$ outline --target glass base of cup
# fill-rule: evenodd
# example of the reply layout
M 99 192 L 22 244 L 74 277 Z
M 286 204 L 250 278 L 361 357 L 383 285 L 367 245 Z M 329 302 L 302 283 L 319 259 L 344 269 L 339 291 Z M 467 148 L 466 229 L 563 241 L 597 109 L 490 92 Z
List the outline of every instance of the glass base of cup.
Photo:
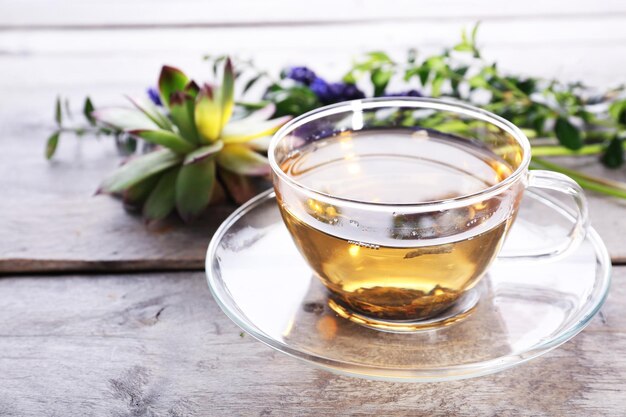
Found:
M 381 331 L 395 333 L 412 333 L 432 330 L 448 326 L 461 321 L 468 317 L 476 307 L 480 297 L 480 291 L 476 288 L 472 288 L 463 294 L 453 305 L 441 312 L 431 317 L 414 320 L 387 320 L 369 316 L 354 311 L 346 307 L 333 298 L 329 298 L 328 304 L 331 309 L 340 316 L 362 326 Z

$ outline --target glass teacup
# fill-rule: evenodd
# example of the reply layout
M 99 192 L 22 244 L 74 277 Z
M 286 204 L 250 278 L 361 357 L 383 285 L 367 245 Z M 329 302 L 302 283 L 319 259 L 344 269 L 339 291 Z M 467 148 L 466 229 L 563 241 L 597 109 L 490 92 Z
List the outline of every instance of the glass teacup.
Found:
M 524 134 L 516 127 L 500 117 L 469 105 L 432 99 L 394 99 L 353 100 L 315 110 L 288 123 L 273 138 L 268 151 L 276 194 L 282 216 L 300 252 L 329 291 L 329 304 L 339 315 L 370 327 L 392 331 L 408 331 L 451 323 L 467 315 L 478 299 L 471 291 L 485 274 L 499 252 L 516 215 L 524 190 L 533 187 L 559 191 L 573 197 L 577 210 L 576 222 L 566 242 L 547 250 L 507 255 L 509 259 L 542 259 L 562 255 L 583 240 L 587 227 L 587 205 L 580 187 L 567 176 L 547 171 L 529 171 L 530 145 Z

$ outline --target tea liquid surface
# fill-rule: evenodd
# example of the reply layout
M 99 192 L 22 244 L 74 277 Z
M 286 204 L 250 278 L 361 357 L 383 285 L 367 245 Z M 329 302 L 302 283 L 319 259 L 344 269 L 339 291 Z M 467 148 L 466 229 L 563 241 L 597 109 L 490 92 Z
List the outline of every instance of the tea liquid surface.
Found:
M 402 231 L 390 245 L 377 245 L 375 235 L 366 243 L 342 237 L 341 229 L 337 227 L 337 234 L 323 232 L 294 215 L 284 204 L 279 204 L 282 215 L 300 251 L 328 288 L 337 302 L 350 309 L 372 317 L 393 320 L 406 320 L 431 316 L 447 308 L 482 276 L 501 245 L 509 219 L 469 239 L 457 240 L 453 236 L 444 244 L 412 246 L 411 234 L 420 232 L 421 225 L 432 224 L 432 230 L 437 230 L 437 223 L 450 223 L 450 214 L 421 214 L 389 219 L 391 230 L 399 226 Z M 512 173 L 512 168 L 482 144 L 443 135 L 439 136 L 426 135 L 424 131 L 413 133 L 392 130 L 384 131 L 376 130 L 351 133 L 321 140 L 301 148 L 283 162 L 281 168 L 289 175 L 305 186 L 316 191 L 341 198 L 372 203 L 417 203 L 444 200 L 479 192 L 501 181 Z M 342 215 L 340 207 L 332 207 L 313 200 L 300 202 L 313 216 L 317 210 L 326 222 L 345 225 L 354 221 Z M 477 210 L 470 208 L 466 210 L 456 210 L 452 220 L 463 227 L 473 227 Z M 407 234 L 413 223 L 417 226 Z

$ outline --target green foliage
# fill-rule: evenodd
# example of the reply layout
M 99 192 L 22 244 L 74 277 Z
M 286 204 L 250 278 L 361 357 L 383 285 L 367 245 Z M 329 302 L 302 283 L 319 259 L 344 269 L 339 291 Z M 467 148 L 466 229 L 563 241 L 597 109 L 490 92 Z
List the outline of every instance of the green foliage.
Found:
M 614 122 L 622 126 L 620 127 L 626 128 L 626 99 L 622 100 L 616 101 L 610 105 L 609 109 L 609 113 Z
M 531 138 L 553 138 L 560 146 L 561 150 L 553 153 L 570 154 L 568 150 L 579 150 L 599 142 L 605 144 L 602 154 L 601 162 L 608 167 L 614 168 L 622 164 L 623 157 L 617 157 L 622 147 L 613 137 L 626 138 L 626 102 L 623 86 L 599 95 L 591 95 L 590 90 L 581 83 L 563 83 L 552 80 L 503 73 L 496 64 L 485 60 L 477 43 L 478 23 L 469 32 L 463 31 L 460 42 L 439 54 L 421 56 L 414 50 L 410 50 L 405 62 L 396 62 L 386 54 L 379 52 L 366 54 L 361 60 L 357 60 L 344 76 L 344 81 L 364 83 L 367 79 L 375 96 L 395 79 L 420 87 L 423 94 L 428 96 L 456 99 L 475 104 L 507 119 L 519 127 Z M 432 128 L 437 128 L 437 121 L 433 120 Z M 458 131 L 461 126 L 451 126 Z
M 205 56 L 216 79 L 220 68 L 225 69 L 219 86 L 202 84 L 202 89 L 177 68 L 164 66 L 159 77 L 159 94 L 164 107 L 159 107 L 147 100 L 130 100 L 134 108 L 97 108 L 88 97 L 82 106 L 86 125 L 68 126 L 71 117 L 67 103 L 64 111 L 61 98 L 57 98 L 54 110 L 55 132 L 48 138 L 45 155 L 50 159 L 56 150 L 60 135 L 68 132 L 80 136 L 87 133 L 113 135 L 117 141 L 134 145 L 138 137 L 158 146 L 157 151 L 133 159 L 105 180 L 101 188 L 103 192 L 123 193 L 126 203 L 141 206 L 147 219 L 161 219 L 175 208 L 183 219 L 190 220 L 199 215 L 209 203 L 217 182 L 233 200 L 239 202 L 249 197 L 253 191 L 249 177 L 268 173 L 265 147 L 258 147 L 254 140 L 271 135 L 285 120 L 278 116 L 297 116 L 322 106 L 318 84 L 275 78 L 269 73 L 257 69 L 251 61 L 236 60 L 237 72 L 226 55 Z M 461 41 L 437 54 L 421 56 L 416 49 L 409 50 L 404 60 L 396 60 L 383 51 L 372 51 L 354 61 L 343 77 L 343 83 L 353 84 L 375 96 L 385 95 L 390 85 L 401 83 L 407 88 L 420 90 L 421 94 L 471 103 L 497 114 L 517 125 L 531 140 L 546 138 L 550 144 L 533 145 L 533 166 L 563 172 L 577 180 L 583 187 L 619 197 L 626 197 L 626 185 L 585 175 L 538 158 L 542 156 L 559 156 L 596 155 L 605 166 L 615 168 L 624 164 L 623 143 L 626 138 L 626 98 L 623 86 L 597 94 L 581 83 L 565 83 L 537 77 L 522 76 L 501 71 L 497 64 L 484 59 L 477 41 L 478 25 L 461 33 Z M 440 119 L 437 114 L 418 120 L 422 126 L 454 134 L 472 135 L 472 131 L 480 127 L 461 120 Z M 235 83 L 239 83 L 245 97 L 262 88 L 262 101 L 234 102 Z M 410 114 L 397 114 L 399 124 L 410 126 L 416 122 Z
M 92 114 L 94 110 L 93 104 L 89 98 L 86 98 L 83 107 L 83 116 L 85 117 L 86 125 L 81 125 L 75 126 L 67 123 L 72 121 L 72 116 L 70 110 L 69 99 L 62 100 L 61 96 L 55 99 L 54 112 L 54 122 L 56 126 L 56 130 L 47 138 L 45 149 L 45 155 L 46 159 L 50 159 L 55 155 L 61 135 L 65 133 L 70 133 L 79 137 L 88 134 L 93 134 L 97 136 L 104 134 L 117 136 L 120 132 L 117 130 L 108 128 L 104 126 L 96 126 L 94 118 Z
M 223 58 L 221 85 L 203 84 L 201 89 L 178 68 L 164 66 L 159 77 L 159 96 L 166 107 L 145 99 L 128 98 L 133 107 L 113 107 L 94 109 L 90 99 L 85 100 L 83 112 L 91 128 L 115 133 L 119 145 L 136 144 L 137 139 L 148 142 L 151 152 L 132 157 L 103 181 L 98 192 L 120 195 L 128 209 L 139 210 L 148 221 L 164 219 L 175 209 L 184 221 L 191 221 L 204 212 L 214 195 L 223 198 L 227 195 L 235 200 L 252 190 L 250 183 L 240 177 L 268 175 L 269 171 L 268 159 L 260 153 L 264 151 L 254 140 L 272 135 L 289 117 L 271 119 L 275 111 L 275 105 L 261 105 L 255 112 L 243 111 L 242 117 L 231 119 L 235 111 L 234 94 L 236 74 L 229 58 Z M 46 154 L 51 155 L 56 147 L 61 128 L 48 141 Z M 219 184 L 218 170 L 228 171 L 223 177 L 230 179 Z M 61 116 L 57 116 L 57 122 L 61 124 Z M 59 110 L 60 98 L 56 103 Z
M 49 137 L 46 143 L 45 154 L 46 158 L 48 159 L 52 158 L 52 157 L 56 151 L 56 147 L 57 148 L 60 135 L 61 132 L 57 130 Z
M 268 89 L 263 98 L 267 101 L 275 104 L 276 108 L 275 116 L 294 115 L 299 115 L 305 113 L 321 106 L 322 105 L 317 96 L 306 86 L 296 85 L 284 87 L 275 84 Z
M 575 150 L 579 149 L 583 146 L 583 142 L 580 131 L 566 118 L 562 117 L 558 117 L 555 124 L 554 131 L 557 138 L 562 145 L 569 149 Z
M 606 166 L 611 168 L 615 168 L 619 167 L 623 164 L 624 160 L 623 151 L 623 140 L 615 136 L 610 142 L 608 146 L 602 156 L 602 163 Z
M 55 119 L 57 126 L 61 127 L 63 118 L 62 115 L 62 109 L 61 98 L 57 97 L 55 105 Z
M 183 91 L 189 82 L 188 77 L 183 72 L 176 68 L 169 66 L 164 66 L 161 72 L 158 83 L 159 91 L 162 103 L 167 107 L 169 107 L 171 94 L 178 91 Z
M 151 187 L 147 199 L 143 205 L 143 209 L 142 213 L 145 218 L 151 220 L 160 220 L 166 217 L 171 213 L 175 206 L 175 187 L 180 168 L 179 167 L 175 167 L 162 174 L 155 186 Z
M 178 212 L 184 221 L 190 221 L 196 218 L 205 210 L 209 203 L 214 186 L 216 166 L 213 158 L 208 158 L 192 164 L 185 165 L 181 168 L 176 180 L 175 201 Z
M 176 165 L 181 162 L 182 157 L 168 149 L 161 149 L 132 159 L 125 164 L 106 178 L 100 186 L 99 192 L 110 193 L 120 193 L 148 178 L 167 169 Z
M 96 122 L 95 118 L 93 117 L 92 113 L 95 109 L 91 100 L 88 96 L 85 100 L 83 107 L 83 114 L 85 118 L 89 123 L 91 126 L 95 126 Z
M 373 87 L 373 95 L 376 97 L 383 95 L 390 81 L 395 74 L 396 63 L 391 59 L 389 55 L 381 51 L 374 51 L 366 54 L 364 59 L 355 63 L 350 71 L 343 76 L 343 81 L 349 84 L 355 84 L 367 75 Z
M 144 203 L 152 191 L 159 181 L 163 173 L 158 173 L 153 175 L 126 189 L 122 194 L 125 208 L 130 211 L 134 211 L 141 210 Z

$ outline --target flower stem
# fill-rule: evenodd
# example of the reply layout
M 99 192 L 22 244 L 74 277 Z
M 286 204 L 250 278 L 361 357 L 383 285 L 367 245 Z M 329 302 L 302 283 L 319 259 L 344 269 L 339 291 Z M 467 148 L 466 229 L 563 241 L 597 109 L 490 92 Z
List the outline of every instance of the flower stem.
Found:
M 533 157 L 531 164 L 531 169 L 536 169 L 540 168 L 547 169 L 567 175 L 577 182 L 581 187 L 604 194 L 620 198 L 626 199 L 626 183 L 604 179 L 599 177 L 592 176 L 575 170 L 563 167 L 559 165 L 539 158 Z
M 576 150 L 571 150 L 561 146 L 534 146 L 532 149 L 532 153 L 533 157 L 540 156 L 570 156 L 591 155 L 595 155 L 600 154 L 604 151 L 605 147 L 603 144 L 586 145 L 580 149 Z

